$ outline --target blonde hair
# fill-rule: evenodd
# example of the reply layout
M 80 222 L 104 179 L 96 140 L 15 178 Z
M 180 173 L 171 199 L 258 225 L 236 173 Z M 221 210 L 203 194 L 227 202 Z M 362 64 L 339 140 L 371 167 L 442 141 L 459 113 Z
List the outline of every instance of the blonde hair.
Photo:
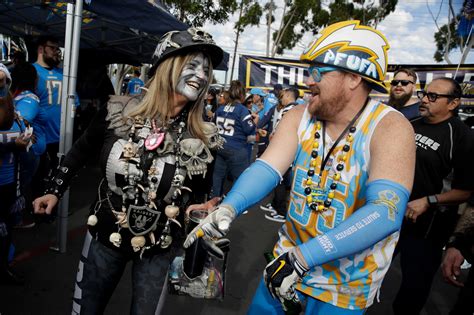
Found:
M 163 61 L 158 67 L 154 75 L 148 83 L 147 86 L 148 91 L 144 96 L 137 109 L 130 114 L 131 117 L 139 116 L 148 118 L 151 117 L 159 119 L 165 126 L 173 113 L 175 90 L 180 76 L 184 66 L 197 56 L 201 52 L 195 52 L 189 54 L 170 57 Z M 209 70 L 208 81 L 206 85 L 199 95 L 196 101 L 189 101 L 186 107 L 189 112 L 187 120 L 187 129 L 192 136 L 198 138 L 207 143 L 207 139 L 203 132 L 204 126 L 204 122 L 202 117 L 204 108 L 204 100 L 207 93 L 212 76 L 212 64 L 209 62 Z M 210 58 L 205 54 L 204 55 L 210 62 Z

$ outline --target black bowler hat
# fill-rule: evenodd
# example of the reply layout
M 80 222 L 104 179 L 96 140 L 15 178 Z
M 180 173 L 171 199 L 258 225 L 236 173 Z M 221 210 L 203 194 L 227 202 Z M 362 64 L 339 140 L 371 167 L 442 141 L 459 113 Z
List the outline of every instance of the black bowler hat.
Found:
M 192 52 L 202 52 L 208 55 L 214 68 L 219 65 L 223 58 L 223 50 L 216 45 L 210 34 L 202 30 L 195 28 L 190 28 L 184 31 L 171 31 L 163 35 L 158 44 L 153 55 L 152 62 L 153 65 L 148 75 L 152 76 L 161 62 L 170 57 L 177 55 L 183 55 Z

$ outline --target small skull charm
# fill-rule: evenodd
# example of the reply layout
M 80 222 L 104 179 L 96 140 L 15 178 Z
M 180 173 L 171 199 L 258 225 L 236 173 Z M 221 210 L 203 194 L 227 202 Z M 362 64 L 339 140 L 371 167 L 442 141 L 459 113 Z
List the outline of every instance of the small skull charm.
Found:
M 146 241 L 144 236 L 134 236 L 131 240 L 131 245 L 133 249 L 134 252 L 137 252 L 141 250 L 141 248 L 145 246 Z
M 167 205 L 165 208 L 165 213 L 168 218 L 172 219 L 176 218 L 179 213 L 179 207 L 178 207 L 174 205 Z
M 114 246 L 119 247 L 121 246 L 122 238 L 120 234 L 121 233 L 114 232 L 109 236 L 109 240 Z
M 126 159 L 130 159 L 136 157 L 138 149 L 136 145 L 132 142 L 127 142 L 123 147 L 123 157 Z
M 87 224 L 90 226 L 95 226 L 97 224 L 98 220 L 97 216 L 94 214 L 93 214 L 88 217 Z
M 144 122 L 145 122 L 143 118 L 139 115 L 138 115 L 136 116 L 135 116 L 134 120 L 134 124 L 136 128 L 140 128 L 144 126 Z

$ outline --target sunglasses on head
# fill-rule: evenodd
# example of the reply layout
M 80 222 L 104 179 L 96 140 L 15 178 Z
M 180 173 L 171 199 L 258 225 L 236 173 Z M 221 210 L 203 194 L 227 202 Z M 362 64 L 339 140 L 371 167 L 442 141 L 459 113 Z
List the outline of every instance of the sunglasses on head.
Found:
M 310 66 L 308 69 L 310 75 L 313 79 L 316 82 L 320 82 L 324 73 L 340 70 L 334 67 L 322 67 L 315 65 L 314 66 Z
M 422 91 L 418 91 L 417 93 L 417 97 L 421 100 L 426 96 L 430 102 L 435 102 L 438 98 L 442 97 L 451 98 L 457 98 L 453 95 L 449 94 L 439 94 L 431 92 Z
M 393 80 L 390 82 L 391 86 L 398 86 L 400 83 L 402 86 L 406 86 L 411 83 L 412 84 L 414 84 L 414 82 L 409 80 Z

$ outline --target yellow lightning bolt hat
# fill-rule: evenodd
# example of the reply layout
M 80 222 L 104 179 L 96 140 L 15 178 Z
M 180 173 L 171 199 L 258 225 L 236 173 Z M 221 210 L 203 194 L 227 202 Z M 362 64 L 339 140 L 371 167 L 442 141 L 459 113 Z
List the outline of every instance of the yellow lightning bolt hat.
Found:
M 387 53 L 390 47 L 387 40 L 383 34 L 372 27 L 360 25 L 360 21 L 354 20 L 335 23 L 327 27 L 321 31 L 320 36 L 311 42 L 301 55 L 300 60 L 314 64 L 318 64 L 336 67 L 344 71 L 347 71 L 361 75 L 369 84 L 372 88 L 383 93 L 387 93 L 387 88 L 384 83 L 385 76 L 387 72 L 388 58 Z

